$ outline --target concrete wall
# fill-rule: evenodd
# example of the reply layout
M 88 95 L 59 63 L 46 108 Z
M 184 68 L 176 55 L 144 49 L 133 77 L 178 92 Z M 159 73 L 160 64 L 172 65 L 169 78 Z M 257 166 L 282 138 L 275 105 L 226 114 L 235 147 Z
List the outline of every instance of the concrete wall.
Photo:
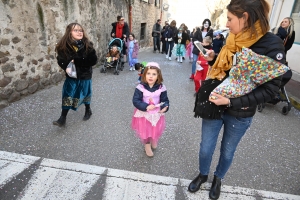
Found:
M 72 22 L 77 22 L 82 24 L 90 39 L 93 43 L 100 59 L 107 51 L 107 44 L 111 40 L 110 33 L 112 28 L 111 23 L 116 21 L 116 16 L 122 14 L 128 22 L 128 3 L 124 0 L 0 0 L 0 109 L 6 106 L 10 103 L 18 100 L 27 95 L 62 81 L 65 77 L 64 73 L 56 63 L 55 52 L 55 45 L 64 33 L 66 25 Z M 140 45 L 145 46 L 152 45 L 151 29 L 155 21 L 160 15 L 160 9 L 151 4 L 146 3 L 136 0 L 133 9 L 133 31 L 139 40 L 141 23 L 147 23 L 147 35 Z

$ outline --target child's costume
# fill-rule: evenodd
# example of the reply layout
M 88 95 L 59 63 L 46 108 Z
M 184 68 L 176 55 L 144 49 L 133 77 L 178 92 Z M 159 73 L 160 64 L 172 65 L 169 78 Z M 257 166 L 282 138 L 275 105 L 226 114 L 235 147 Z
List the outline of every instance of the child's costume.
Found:
M 201 86 L 201 82 L 205 80 L 207 75 L 208 69 L 209 67 L 208 62 L 203 56 L 199 55 L 198 57 L 198 61 L 201 61 L 200 67 L 197 62 L 196 69 L 196 71 L 194 76 L 195 92 L 197 93 L 199 89 Z M 205 46 L 206 49 L 210 49 L 213 48 L 209 45 L 210 46 Z
M 165 129 L 165 118 L 164 113 L 159 113 L 160 110 L 169 105 L 169 101 L 167 95 L 166 87 L 162 84 L 155 84 L 151 89 L 147 83 L 142 83 L 137 86 L 133 98 L 133 103 L 136 108 L 132 119 L 132 128 L 144 144 L 151 142 L 157 143 L 160 137 Z M 156 106 L 156 108 L 150 111 L 147 111 L 147 106 L 151 105 L 151 104 Z
M 250 49 L 246 48 L 242 48 L 241 52 L 236 53 L 236 65 L 232 66 L 232 67 L 229 73 L 229 77 L 224 80 L 220 85 L 213 90 L 213 92 L 221 95 L 228 98 L 234 98 L 242 96 L 249 93 L 253 90 L 260 85 L 284 74 L 289 70 L 289 67 L 274 60 L 266 56 L 257 54 Z
M 132 67 L 138 62 L 137 58 L 139 49 L 138 41 L 136 40 L 131 40 L 133 41 L 128 40 L 126 43 L 128 58 L 128 63 L 130 67 Z

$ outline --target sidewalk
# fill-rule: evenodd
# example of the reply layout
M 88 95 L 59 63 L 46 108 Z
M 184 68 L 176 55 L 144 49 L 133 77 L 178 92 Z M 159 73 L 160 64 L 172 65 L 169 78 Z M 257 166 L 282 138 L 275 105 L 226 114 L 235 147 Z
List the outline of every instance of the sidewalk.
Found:
M 53 200 L 70 199 L 75 200 L 79 199 L 94 200 L 152 200 L 186 200 L 204 200 L 209 199 L 208 195 L 211 183 L 207 183 L 202 186 L 201 190 L 194 194 L 187 192 L 187 187 L 191 180 L 180 179 L 171 177 L 166 177 L 120 170 L 69 162 L 18 154 L 2 151 L 0 151 L 0 199 L 20 199 L 24 200 L 49 199 Z M 249 200 L 265 200 L 269 199 L 282 200 L 299 200 L 300 196 L 245 188 L 235 187 L 223 185 L 220 200 L 230 200 L 234 199 Z
M 293 71 L 293 75 L 291 80 L 287 83 L 285 87 L 287 92 L 292 105 L 297 109 L 300 110 L 300 73 Z

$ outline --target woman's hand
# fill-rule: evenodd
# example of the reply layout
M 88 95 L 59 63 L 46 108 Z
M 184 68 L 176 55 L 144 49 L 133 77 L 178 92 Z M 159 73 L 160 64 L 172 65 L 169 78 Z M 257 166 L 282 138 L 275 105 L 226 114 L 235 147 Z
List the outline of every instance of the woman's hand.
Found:
M 123 37 L 126 38 L 127 37 L 126 34 L 123 34 Z
M 218 106 L 223 105 L 228 105 L 230 104 L 230 100 L 227 98 L 220 95 L 216 93 L 213 93 L 212 91 L 211 95 L 213 96 L 210 96 L 209 101 L 212 102 Z
M 159 113 L 163 113 L 167 111 L 168 106 L 164 107 L 161 111 L 160 109 Z
M 203 56 L 205 60 L 210 61 L 212 61 L 215 57 L 215 52 L 213 50 L 209 50 L 205 49 L 206 50 L 206 54 L 205 55 L 200 51 L 199 55 L 200 53 L 201 55 L 202 56 Z

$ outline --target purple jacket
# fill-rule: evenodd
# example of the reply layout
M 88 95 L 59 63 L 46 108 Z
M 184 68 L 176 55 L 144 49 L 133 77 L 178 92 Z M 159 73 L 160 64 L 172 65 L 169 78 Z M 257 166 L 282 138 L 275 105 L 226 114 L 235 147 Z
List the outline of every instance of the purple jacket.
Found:
M 134 40 L 134 47 L 132 55 L 132 58 L 137 58 L 139 49 L 139 45 L 137 40 Z M 128 56 L 129 50 L 129 43 L 130 43 L 129 39 L 126 43 L 127 50 L 126 51 L 128 52 L 126 52 Z

